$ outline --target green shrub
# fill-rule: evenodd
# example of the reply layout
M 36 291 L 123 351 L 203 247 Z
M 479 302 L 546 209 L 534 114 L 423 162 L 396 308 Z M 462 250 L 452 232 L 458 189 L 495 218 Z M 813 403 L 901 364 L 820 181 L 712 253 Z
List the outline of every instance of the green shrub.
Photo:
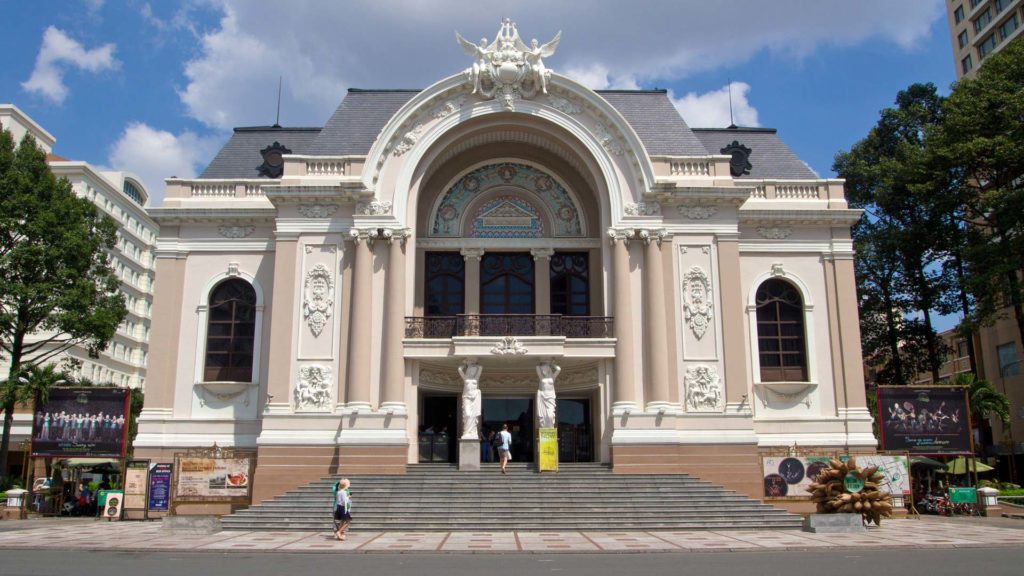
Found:
M 1000 490 L 999 496 L 1024 496 L 1024 489 L 1019 488 Z

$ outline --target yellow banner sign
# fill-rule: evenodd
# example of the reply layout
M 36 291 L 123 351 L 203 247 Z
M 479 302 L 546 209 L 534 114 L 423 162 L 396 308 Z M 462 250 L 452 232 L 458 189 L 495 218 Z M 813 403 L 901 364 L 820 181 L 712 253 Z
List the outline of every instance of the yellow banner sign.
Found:
M 557 428 L 539 428 L 539 469 L 541 472 L 546 471 L 558 471 L 558 453 L 557 432 Z

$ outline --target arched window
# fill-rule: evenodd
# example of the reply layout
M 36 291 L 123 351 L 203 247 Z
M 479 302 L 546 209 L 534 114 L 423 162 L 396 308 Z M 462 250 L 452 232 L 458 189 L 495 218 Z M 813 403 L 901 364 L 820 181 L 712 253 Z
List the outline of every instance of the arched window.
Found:
M 240 279 L 230 279 L 218 284 L 212 291 L 210 297 L 205 361 L 204 380 L 208 382 L 218 381 L 251 382 L 253 363 L 257 299 L 255 289 L 247 282 Z
M 480 300 L 482 314 L 534 314 L 534 263 L 530 253 L 498 253 L 486 253 L 481 261 Z
M 807 366 L 803 303 L 800 294 L 794 286 L 784 280 L 772 279 L 764 282 L 756 291 L 756 308 L 758 347 L 761 377 L 762 382 L 797 381 L 807 381 Z

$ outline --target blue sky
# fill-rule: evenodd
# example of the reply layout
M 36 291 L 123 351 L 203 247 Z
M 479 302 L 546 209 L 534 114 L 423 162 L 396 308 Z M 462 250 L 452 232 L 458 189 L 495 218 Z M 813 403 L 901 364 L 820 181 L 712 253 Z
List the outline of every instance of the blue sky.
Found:
M 255 0 L 206 0 L 177 3 L 134 0 L 39 0 L 9 4 L 0 26 L 7 49 L 6 66 L 0 68 L 1 101 L 14 103 L 57 137 L 56 154 L 140 174 L 156 198 L 162 196 L 161 179 L 172 175 L 186 177 L 200 172 L 235 126 L 273 124 L 278 76 L 284 76 L 282 125 L 321 125 L 344 96 L 345 88 L 422 87 L 469 65 L 452 38 L 454 29 L 471 38 L 493 35 L 504 12 L 499 4 L 400 0 L 371 2 L 267 2 Z M 670 88 L 690 125 L 722 125 L 728 112 L 726 87 L 731 80 L 738 124 L 777 127 L 786 143 L 820 175 L 831 175 L 832 156 L 862 137 L 899 90 L 913 82 L 933 82 L 945 91 L 955 77 L 942 0 L 866 1 L 681 2 L 635 1 L 633 14 L 626 14 L 612 0 L 590 2 L 593 14 L 578 16 L 574 2 L 522 2 L 513 15 L 522 34 L 546 40 L 562 28 L 563 40 L 548 66 L 597 87 Z M 452 15 L 473 6 L 472 14 Z

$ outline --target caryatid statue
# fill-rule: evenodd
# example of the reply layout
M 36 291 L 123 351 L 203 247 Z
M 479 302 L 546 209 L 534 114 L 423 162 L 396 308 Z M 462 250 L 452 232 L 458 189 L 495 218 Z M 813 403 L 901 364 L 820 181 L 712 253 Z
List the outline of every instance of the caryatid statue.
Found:
M 554 428 L 556 424 L 556 405 L 555 380 L 560 372 L 561 368 L 550 361 L 540 362 L 536 368 L 539 379 L 539 385 L 536 400 L 538 424 L 539 428 Z
M 458 371 L 464 383 L 462 398 L 462 439 L 478 439 L 478 429 L 482 406 L 481 395 L 479 387 L 479 379 L 482 372 L 482 366 L 473 360 L 468 360 L 458 367 Z

